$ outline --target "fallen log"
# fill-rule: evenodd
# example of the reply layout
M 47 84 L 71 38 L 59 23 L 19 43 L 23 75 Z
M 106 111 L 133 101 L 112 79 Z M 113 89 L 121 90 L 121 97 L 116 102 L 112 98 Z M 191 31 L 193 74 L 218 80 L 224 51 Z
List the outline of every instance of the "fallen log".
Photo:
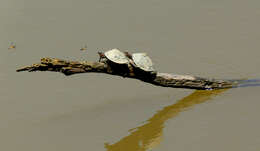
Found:
M 157 72 L 154 76 L 150 76 L 146 74 L 133 74 L 135 75 L 130 74 L 125 71 L 121 71 L 112 66 L 108 63 L 104 62 L 78 61 L 69 61 L 53 58 L 42 58 L 40 63 L 30 65 L 16 70 L 17 72 L 26 71 L 30 72 L 37 71 L 46 71 L 61 72 L 67 76 L 75 74 L 91 72 L 103 73 L 121 76 L 125 78 L 132 78 L 136 79 L 155 85 L 164 87 L 181 88 L 185 88 L 203 90 L 221 89 L 228 88 L 237 87 L 238 82 L 234 80 L 223 80 L 204 78 L 194 76 L 186 75 L 179 75 L 167 73 L 163 73 Z

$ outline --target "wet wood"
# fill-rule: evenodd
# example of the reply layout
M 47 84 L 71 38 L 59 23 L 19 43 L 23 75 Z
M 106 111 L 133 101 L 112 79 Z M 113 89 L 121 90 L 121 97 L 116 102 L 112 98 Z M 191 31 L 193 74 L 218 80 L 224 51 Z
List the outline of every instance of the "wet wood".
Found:
M 238 84 L 234 81 L 226 80 L 220 80 L 204 78 L 187 75 L 179 75 L 166 73 L 162 73 L 158 72 L 159 73 L 153 75 L 141 72 L 135 72 L 135 74 L 130 74 L 128 71 L 130 70 L 122 70 L 116 66 L 112 64 L 105 62 L 101 62 L 81 61 L 83 62 L 75 61 L 67 61 L 59 59 L 53 58 L 42 58 L 40 63 L 35 64 L 17 69 L 17 72 L 26 71 L 32 72 L 35 71 L 50 71 L 63 73 L 67 76 L 75 74 L 91 72 L 105 73 L 124 77 L 137 79 L 154 85 L 166 87 L 179 88 L 200 89 L 205 90 L 214 89 L 218 89 L 231 88 L 236 86 Z

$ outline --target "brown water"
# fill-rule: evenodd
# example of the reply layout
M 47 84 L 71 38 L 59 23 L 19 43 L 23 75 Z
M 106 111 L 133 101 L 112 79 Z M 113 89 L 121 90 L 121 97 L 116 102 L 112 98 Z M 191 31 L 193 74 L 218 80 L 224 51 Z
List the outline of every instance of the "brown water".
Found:
M 135 1 L 103 0 L 97 1 L 69 0 L 47 0 L 43 1 L 23 0 L 1 0 L 0 5 L 0 83 L 0 149 L 6 151 L 18 150 L 23 151 L 58 151 L 85 150 L 98 151 L 102 150 L 113 151 L 143 151 L 147 150 L 166 151 L 178 150 L 211 151 L 223 150 L 248 151 L 258 151 L 260 147 L 259 93 L 260 87 L 247 87 L 218 91 L 199 91 L 158 87 L 132 79 L 128 79 L 102 74 L 89 73 L 67 77 L 59 73 L 43 72 L 27 73 L 29 72 L 15 73 L 16 68 L 38 62 L 41 57 L 53 57 L 72 60 L 97 60 L 97 51 L 118 48 L 122 50 L 139 51 L 146 51 L 154 61 L 156 69 L 163 72 L 170 72 L 178 74 L 189 74 L 205 77 L 232 79 L 243 78 L 253 79 L 260 78 L 260 29 L 260 1 L 228 0 L 224 1 L 186 0 L 161 1 L 155 0 Z M 17 49 L 8 50 L 11 40 L 16 43 Z M 89 49 L 85 52 L 78 51 L 85 43 Z

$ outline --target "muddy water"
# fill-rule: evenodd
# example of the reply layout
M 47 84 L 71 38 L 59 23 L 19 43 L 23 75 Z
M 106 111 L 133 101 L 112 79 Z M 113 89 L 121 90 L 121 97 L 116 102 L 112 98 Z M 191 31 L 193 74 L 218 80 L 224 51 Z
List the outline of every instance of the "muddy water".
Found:
M 190 0 L 186 1 L 177 0 L 167 1 L 148 0 L 142 1 L 128 1 L 110 0 L 90 1 L 47 0 L 43 1 L 23 0 L 1 0 L 0 5 L 0 83 L 0 146 L 1 150 L 40 151 L 102 150 L 117 151 L 128 150 L 135 151 L 154 150 L 158 151 L 175 150 L 213 151 L 217 150 L 256 151 L 260 149 L 259 93 L 260 87 L 243 87 L 220 91 L 198 91 L 182 89 L 161 88 L 135 80 L 100 74 L 84 74 L 67 77 L 57 73 L 42 72 L 30 73 L 16 73 L 15 70 L 21 66 L 37 62 L 43 57 L 47 56 L 73 60 L 97 60 L 97 51 L 115 48 L 132 52 L 139 51 L 145 51 L 150 55 L 159 71 L 180 74 L 190 74 L 198 76 L 230 79 L 244 78 L 253 79 L 260 78 L 259 64 L 260 48 L 260 1 L 229 0 L 221 1 Z M 17 48 L 8 50 L 11 41 L 16 43 Z M 88 50 L 84 52 L 78 50 L 86 44 Z

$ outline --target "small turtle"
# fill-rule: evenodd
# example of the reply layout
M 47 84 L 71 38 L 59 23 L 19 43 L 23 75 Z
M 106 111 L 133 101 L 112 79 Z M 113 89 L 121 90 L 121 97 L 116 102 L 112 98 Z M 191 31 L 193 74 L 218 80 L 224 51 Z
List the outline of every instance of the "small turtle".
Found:
M 98 52 L 98 53 L 100 57 L 99 60 L 99 62 L 104 62 L 109 63 L 112 68 L 116 71 L 119 72 L 123 72 L 124 77 L 125 76 L 128 75 L 125 73 L 129 73 L 130 76 L 134 76 L 133 71 L 133 69 L 131 65 L 130 64 L 128 57 L 122 52 L 117 49 L 113 49 L 111 50 L 104 52 L 106 53 Z
M 129 59 L 129 61 L 134 68 L 134 71 L 135 75 L 139 76 L 144 78 L 144 80 L 150 80 L 156 77 L 157 71 L 153 68 L 153 64 L 151 60 L 147 55 L 146 53 L 135 53 L 131 54 L 127 52 L 125 52 L 125 54 Z
M 146 53 L 134 53 L 131 55 L 130 53 L 126 52 L 125 51 L 125 55 L 132 61 L 130 61 L 133 66 L 138 68 L 144 71 L 149 72 L 155 72 L 155 69 L 153 68 L 153 64 L 151 59 L 148 57 Z

